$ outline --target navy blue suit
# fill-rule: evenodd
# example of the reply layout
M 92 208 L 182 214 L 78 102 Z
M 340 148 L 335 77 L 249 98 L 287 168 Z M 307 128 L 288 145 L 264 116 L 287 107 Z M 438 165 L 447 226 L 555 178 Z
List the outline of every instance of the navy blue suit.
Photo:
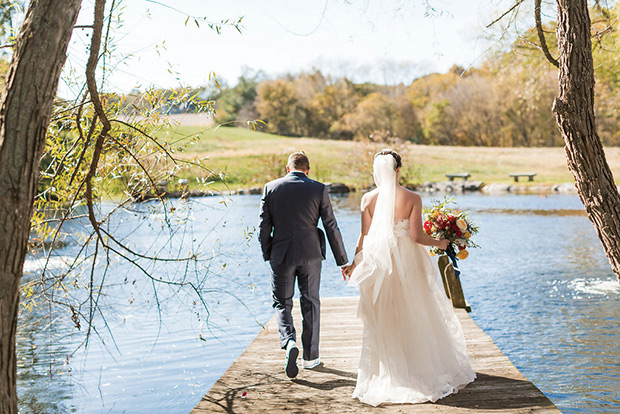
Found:
M 281 345 L 284 349 L 289 340 L 296 340 L 291 313 L 295 281 L 296 277 L 301 295 L 300 299 L 303 322 L 302 342 L 304 360 L 312 360 L 318 358 L 320 315 L 320 304 L 319 293 L 321 262 L 325 257 L 325 241 L 323 233 L 316 227 L 320 217 L 333 254 L 338 265 L 347 264 L 347 257 L 339 228 L 334 216 L 326 186 L 319 182 L 309 179 L 303 172 L 293 171 L 285 176 L 265 184 L 260 210 L 259 239 L 264 259 L 270 262 L 272 273 L 272 295 L 277 315 Z

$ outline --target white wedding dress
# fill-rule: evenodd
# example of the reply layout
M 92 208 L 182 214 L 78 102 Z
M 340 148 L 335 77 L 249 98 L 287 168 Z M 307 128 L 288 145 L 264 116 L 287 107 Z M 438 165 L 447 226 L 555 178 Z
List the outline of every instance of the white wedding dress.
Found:
M 374 176 L 379 192 L 371 226 L 363 242 L 362 259 L 353 272 L 349 284 L 358 287 L 360 292 L 359 313 L 364 325 L 363 342 L 354 397 L 365 403 L 376 406 L 384 402 L 395 403 L 412 403 L 433 402 L 457 391 L 476 378 L 467 355 L 463 330 L 438 278 L 437 266 L 424 247 L 411 239 L 408 219 L 394 223 L 394 211 L 396 179 L 394 158 L 390 155 L 381 155 L 375 158 Z

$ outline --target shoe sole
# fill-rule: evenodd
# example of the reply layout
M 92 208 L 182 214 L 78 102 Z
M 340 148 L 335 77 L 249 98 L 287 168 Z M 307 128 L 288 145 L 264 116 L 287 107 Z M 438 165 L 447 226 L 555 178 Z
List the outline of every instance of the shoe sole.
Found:
M 296 360 L 299 354 L 298 348 L 294 347 L 290 351 L 287 356 L 286 366 L 285 368 L 286 374 L 289 378 L 293 378 L 297 376 L 299 370 L 296 363 Z

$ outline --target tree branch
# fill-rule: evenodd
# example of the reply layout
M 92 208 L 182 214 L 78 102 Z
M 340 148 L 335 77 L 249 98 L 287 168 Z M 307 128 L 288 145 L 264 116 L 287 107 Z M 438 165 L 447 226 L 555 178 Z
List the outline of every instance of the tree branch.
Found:
M 103 126 L 96 140 L 93 155 L 88 172 L 85 178 L 86 188 L 86 197 L 89 219 L 95 230 L 99 238 L 103 240 L 99 230 L 99 224 L 96 219 L 94 211 L 93 200 L 92 181 L 96 173 L 104 142 L 107 135 L 111 128 L 111 126 L 104 109 L 98 91 L 95 76 L 96 69 L 99 58 L 99 53 L 101 42 L 105 5 L 105 0 L 96 0 L 94 10 L 93 32 L 91 41 L 90 52 L 86 70 L 87 87 L 96 113 L 100 119 Z
M 489 28 L 509 14 L 522 4 L 524 0 L 517 0 L 513 6 L 508 10 L 501 15 L 486 26 L 486 28 Z
M 541 0 L 535 0 L 535 17 L 536 27 L 541 49 L 543 53 L 547 60 L 557 68 L 559 68 L 559 63 L 557 59 L 553 58 L 549 50 L 547 45 L 546 40 L 542 26 L 541 17 Z

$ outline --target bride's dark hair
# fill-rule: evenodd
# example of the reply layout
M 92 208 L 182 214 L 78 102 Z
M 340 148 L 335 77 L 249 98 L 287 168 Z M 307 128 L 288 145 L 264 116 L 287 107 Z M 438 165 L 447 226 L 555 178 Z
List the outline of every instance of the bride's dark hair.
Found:
M 389 155 L 393 156 L 396 161 L 396 164 L 395 169 L 399 168 L 402 166 L 402 162 L 401 157 L 398 153 L 390 149 L 384 149 L 374 155 L 376 157 L 380 155 Z

